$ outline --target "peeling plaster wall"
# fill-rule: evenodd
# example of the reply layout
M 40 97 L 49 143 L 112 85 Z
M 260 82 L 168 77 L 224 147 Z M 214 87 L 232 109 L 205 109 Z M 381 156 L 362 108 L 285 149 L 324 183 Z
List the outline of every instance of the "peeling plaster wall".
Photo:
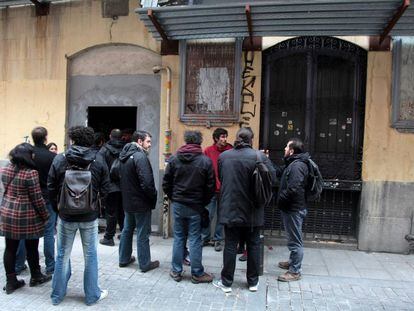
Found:
M 62 151 L 64 145 L 64 135 L 66 114 L 67 86 L 67 57 L 92 46 L 114 43 L 128 43 L 141 46 L 159 53 L 159 44 L 149 34 L 143 24 L 138 18 L 134 10 L 137 6 L 137 1 L 131 0 L 129 16 L 120 17 L 116 20 L 101 17 L 101 0 L 84 0 L 52 4 L 48 16 L 36 17 L 33 5 L 9 8 L 0 10 L 0 106 L 1 112 L 0 118 L 0 159 L 6 158 L 9 150 L 19 143 L 23 141 L 25 136 L 30 136 L 30 132 L 33 127 L 39 125 L 45 126 L 49 131 L 49 140 L 57 143 Z

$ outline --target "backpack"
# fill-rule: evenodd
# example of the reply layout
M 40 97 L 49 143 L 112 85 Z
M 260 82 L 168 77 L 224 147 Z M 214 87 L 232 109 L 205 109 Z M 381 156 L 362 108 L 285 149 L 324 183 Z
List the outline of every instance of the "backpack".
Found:
M 308 182 L 306 192 L 306 196 L 308 201 L 319 201 L 320 199 L 323 188 L 323 178 L 318 167 L 318 166 L 313 160 L 309 159 L 308 164 L 309 175 L 308 176 Z
M 120 182 L 121 176 L 121 162 L 118 156 L 112 163 L 109 173 L 110 180 L 113 182 Z
M 256 153 L 256 165 L 252 175 L 253 193 L 254 202 L 257 203 L 254 205 L 258 208 L 263 208 L 267 207 L 270 203 L 273 195 L 272 190 L 272 181 L 271 174 L 268 167 L 266 165 L 260 158 L 260 153 L 258 150 Z
M 97 211 L 95 204 L 93 204 L 92 177 L 89 164 L 87 168 L 83 169 L 78 167 L 73 166 L 66 169 L 59 200 L 58 207 L 59 212 L 68 215 L 81 215 Z

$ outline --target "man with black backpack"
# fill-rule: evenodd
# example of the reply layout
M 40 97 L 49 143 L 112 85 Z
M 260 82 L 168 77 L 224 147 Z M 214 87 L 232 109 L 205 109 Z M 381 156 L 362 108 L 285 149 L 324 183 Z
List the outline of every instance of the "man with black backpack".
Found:
M 301 266 L 303 258 L 302 224 L 307 214 L 307 190 L 309 186 L 310 160 L 309 154 L 304 151 L 304 143 L 298 138 L 291 138 L 286 145 L 284 155 L 285 167 L 281 176 L 278 197 L 278 206 L 281 211 L 282 218 L 287 238 L 287 245 L 290 252 L 290 256 L 288 261 L 283 261 L 278 263 L 279 268 L 289 270 L 278 277 L 279 281 L 287 282 L 301 279 Z
M 67 152 L 56 156 L 49 171 L 48 182 L 49 198 L 53 208 L 58 212 L 57 239 L 57 255 L 52 284 L 52 292 L 51 297 L 53 305 L 58 305 L 65 297 L 69 279 L 71 275 L 70 256 L 76 232 L 80 231 L 85 260 L 84 281 L 85 301 L 88 306 L 105 298 L 108 294 L 108 290 L 101 290 L 98 284 L 98 265 L 97 252 L 98 224 L 97 193 L 105 196 L 109 189 L 108 171 L 104 163 L 96 157 L 96 153 L 90 148 L 94 141 L 94 132 L 92 128 L 80 126 L 76 126 L 69 129 L 68 134 L 71 145 Z
M 260 236 L 260 231 L 264 224 L 264 209 L 269 199 L 266 195 L 261 197 L 262 189 L 264 185 L 267 194 L 276 178 L 274 169 L 270 161 L 263 153 L 252 148 L 254 134 L 250 128 L 241 128 L 237 133 L 233 149 L 225 151 L 219 156 L 218 165 L 219 179 L 221 183 L 219 219 L 220 223 L 224 225 L 225 237 L 225 244 L 223 254 L 223 267 L 220 280 L 215 280 L 212 284 L 227 293 L 232 291 L 231 287 L 233 282 L 236 263 L 237 246 L 241 238 L 247 242 L 247 267 L 246 276 L 249 290 L 253 292 L 258 291 L 259 278 Z M 262 183 L 258 181 L 261 177 L 265 177 Z M 270 180 L 270 185 L 264 182 Z
M 104 237 L 99 241 L 101 245 L 113 246 L 115 245 L 113 237 L 115 236 L 117 222 L 122 232 L 124 220 L 124 213 L 122 205 L 122 196 L 120 186 L 120 176 L 119 167 L 120 163 L 119 159 L 119 155 L 126 142 L 121 141 L 122 133 L 120 129 L 113 129 L 110 134 L 110 140 L 101 147 L 99 153 L 103 158 L 108 168 L 110 180 L 110 189 L 106 199 L 105 205 L 106 227 Z

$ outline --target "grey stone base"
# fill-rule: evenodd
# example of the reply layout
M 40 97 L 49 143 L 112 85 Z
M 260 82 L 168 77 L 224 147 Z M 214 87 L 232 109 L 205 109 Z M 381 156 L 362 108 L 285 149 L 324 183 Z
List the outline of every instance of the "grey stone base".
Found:
M 407 234 L 413 233 L 414 193 L 414 183 L 390 182 L 364 182 L 361 196 L 360 217 L 358 243 L 359 250 L 405 253 L 409 252 L 409 245 L 405 238 Z

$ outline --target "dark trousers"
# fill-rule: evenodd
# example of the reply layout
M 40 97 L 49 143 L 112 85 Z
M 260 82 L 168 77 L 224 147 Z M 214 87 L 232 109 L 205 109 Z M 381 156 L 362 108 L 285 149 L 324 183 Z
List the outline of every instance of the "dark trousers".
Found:
M 20 240 L 16 240 L 5 238 L 6 246 L 3 259 L 5 271 L 6 271 L 6 275 L 10 275 L 15 274 L 16 253 L 19 245 Z M 39 257 L 38 248 L 39 243 L 39 239 L 28 239 L 24 241 L 27 255 L 27 259 L 30 269 L 31 275 L 35 276 L 40 273 Z
M 104 237 L 106 239 L 112 239 L 116 232 L 116 225 L 118 222 L 121 232 L 124 224 L 124 213 L 122 205 L 122 197 L 121 192 L 112 192 L 107 195 L 105 207 L 106 217 L 107 224 Z
M 260 227 L 231 227 L 225 226 L 225 245 L 223 255 L 223 268 L 221 274 L 221 279 L 223 284 L 230 287 L 232 285 L 233 281 L 236 264 L 237 247 L 240 240 L 245 239 L 247 246 L 247 267 L 246 276 L 248 285 L 253 286 L 257 284 L 259 280 L 260 235 Z

